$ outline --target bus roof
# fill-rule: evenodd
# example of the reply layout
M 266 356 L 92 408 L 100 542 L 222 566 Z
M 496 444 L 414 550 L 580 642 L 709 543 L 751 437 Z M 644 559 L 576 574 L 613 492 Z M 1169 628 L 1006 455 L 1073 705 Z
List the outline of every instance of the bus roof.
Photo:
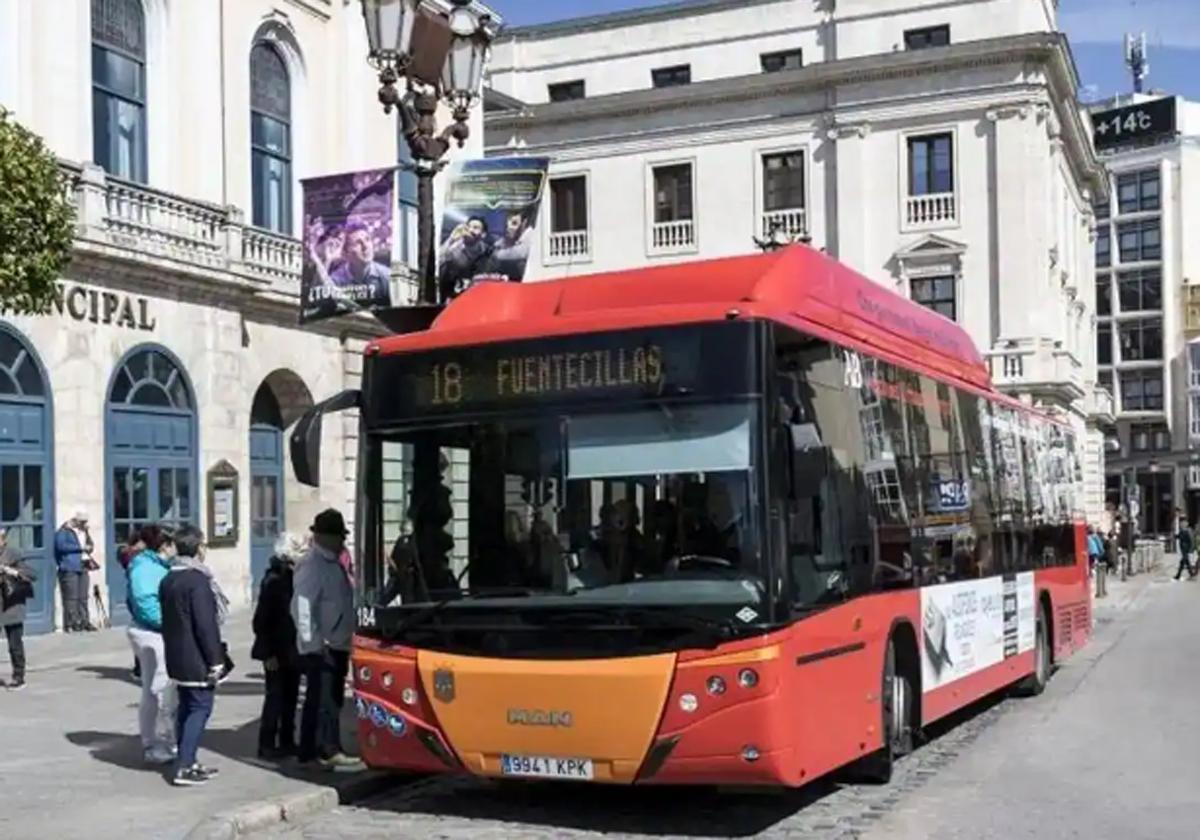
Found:
M 808 246 L 795 245 L 771 253 L 684 263 L 523 284 L 479 283 L 446 307 L 428 330 L 378 339 L 368 346 L 367 353 L 389 354 L 579 333 L 750 318 L 771 320 L 864 352 L 875 351 L 991 392 L 988 368 L 968 335 L 958 324 L 883 287 Z

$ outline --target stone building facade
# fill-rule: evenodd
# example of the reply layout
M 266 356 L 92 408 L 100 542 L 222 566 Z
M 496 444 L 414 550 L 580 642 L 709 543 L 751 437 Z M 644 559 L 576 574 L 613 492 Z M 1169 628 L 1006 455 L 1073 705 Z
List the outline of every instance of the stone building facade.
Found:
M 96 596 L 116 623 L 125 618 L 124 576 L 115 558 L 132 525 L 158 521 L 199 523 L 210 539 L 209 562 L 236 606 L 249 604 L 279 530 L 306 531 L 316 511 L 334 505 L 353 517 L 358 420 L 352 413 L 325 424 L 321 487 L 309 489 L 296 481 L 287 457 L 287 428 L 313 402 L 358 384 L 364 343 L 383 329 L 367 315 L 298 326 L 302 178 L 397 164 L 397 123 L 379 108 L 359 4 L 334 0 L 246 0 L 197 3 L 168 0 L 67 0 L 51 3 L 0 0 L 0 105 L 45 139 L 61 160 L 68 196 L 77 209 L 75 255 L 61 282 L 62 304 L 46 317 L 0 316 L 0 522 L 42 573 L 28 629 L 44 633 L 61 625 L 52 552 L 53 531 L 77 509 L 88 511 L 101 569 L 90 576 Z M 406 265 L 415 259 L 404 206 L 395 241 L 393 298 L 404 301 L 411 292 Z M 236 517 L 230 518 L 228 493 L 210 493 L 210 476 L 236 479 Z M 460 153 L 480 155 L 478 124 L 475 145 Z M 236 536 L 219 532 L 236 521 Z

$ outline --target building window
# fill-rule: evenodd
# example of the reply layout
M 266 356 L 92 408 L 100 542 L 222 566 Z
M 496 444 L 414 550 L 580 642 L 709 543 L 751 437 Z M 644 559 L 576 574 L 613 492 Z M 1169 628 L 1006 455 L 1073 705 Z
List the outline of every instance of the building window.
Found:
M 1120 358 L 1122 362 L 1161 360 L 1163 352 L 1162 318 L 1121 321 L 1119 327 Z
M 909 162 L 908 181 L 909 195 L 914 196 L 949 193 L 954 191 L 954 182 L 952 152 L 952 136 L 949 132 L 908 138 L 908 156 Z
M 1144 311 L 1160 311 L 1162 307 L 1162 286 L 1161 269 L 1156 268 L 1120 272 L 1117 277 L 1119 308 L 1124 313 Z
M 1161 235 L 1159 218 L 1118 224 L 1118 237 L 1121 263 L 1126 263 L 1161 259 Z
M 1168 428 L 1161 424 L 1137 424 L 1130 427 L 1130 444 L 1132 452 L 1170 451 L 1170 436 Z
M 763 193 L 763 210 L 769 212 L 805 208 L 805 172 L 803 152 L 794 151 L 781 153 L 762 156 Z
M 803 66 L 802 50 L 795 49 L 761 54 L 760 58 L 762 70 L 767 73 L 799 69 Z
M 653 168 L 654 190 L 654 214 L 656 223 L 691 221 L 693 217 L 692 168 L 691 164 L 677 164 Z
M 92 52 L 93 154 L 96 162 L 113 176 L 143 183 L 147 181 L 146 152 L 147 148 L 146 125 L 145 21 L 140 0 L 91 0 Z
M 551 201 L 551 232 L 588 231 L 587 192 L 587 180 L 585 176 L 576 176 L 552 179 L 550 183 Z
M 940 25 L 938 26 L 908 30 L 904 31 L 904 40 L 906 49 L 913 50 L 947 46 L 950 42 L 950 25 Z
M 1163 407 L 1163 378 L 1161 370 L 1150 370 L 1148 371 L 1125 371 L 1120 374 L 1121 411 L 1161 411 Z
M 686 85 L 691 83 L 691 72 L 690 65 L 679 65 L 671 67 L 661 68 L 652 70 L 652 83 L 654 88 L 661 88 Z
M 1112 347 L 1112 324 L 1109 322 L 1103 322 L 1098 324 L 1096 329 L 1097 343 L 1097 363 L 1100 365 L 1111 365 L 1113 356 Z
M 551 102 L 561 102 L 584 99 L 585 97 L 585 80 L 575 80 L 566 82 L 556 83 L 548 85 L 549 98 Z
M 1102 202 L 1097 202 L 1094 206 L 1095 215 L 1097 220 L 1106 220 L 1110 218 L 1110 202 L 1106 201 Z
M 1190 412 L 1190 436 L 1193 438 L 1200 438 L 1200 394 L 1191 394 L 1189 398 Z
M 1117 180 L 1118 209 L 1121 214 L 1160 210 L 1161 206 L 1160 187 L 1160 172 L 1156 169 L 1118 175 Z
M 1200 389 L 1200 343 L 1193 343 L 1188 345 L 1189 373 L 1189 377 L 1190 387 L 1194 389 Z
M 252 223 L 256 226 L 284 234 L 292 233 L 291 187 L 292 183 L 292 151 L 290 139 L 291 89 L 287 67 L 278 51 L 268 43 L 258 43 L 252 48 L 250 58 L 251 114 L 252 212 Z
M 1111 233 L 1109 225 L 1106 223 L 1100 225 L 1097 229 L 1097 233 L 1095 247 L 1095 260 L 1098 268 L 1105 268 L 1111 266 Z
M 910 280 L 911 296 L 914 301 L 952 320 L 956 320 L 956 299 L 955 288 L 956 282 L 954 276 L 940 276 L 942 277 L 914 278 Z
M 1098 316 L 1108 316 L 1112 314 L 1112 306 L 1111 291 L 1112 283 L 1110 275 L 1105 274 L 1097 276 L 1096 287 L 1096 312 Z
M 653 222 L 650 233 L 650 249 L 653 254 L 681 253 L 693 251 L 697 243 L 694 205 L 693 166 L 689 163 L 658 166 L 652 169 L 652 182 Z
M 1098 372 L 1098 384 L 1112 395 L 1114 395 L 1113 382 L 1113 374 L 1111 370 L 1107 370 Z

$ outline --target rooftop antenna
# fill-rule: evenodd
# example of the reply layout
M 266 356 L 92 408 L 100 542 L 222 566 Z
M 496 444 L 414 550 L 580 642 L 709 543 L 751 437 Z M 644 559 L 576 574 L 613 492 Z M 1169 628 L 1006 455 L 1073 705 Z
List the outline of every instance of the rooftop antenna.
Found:
M 1134 92 L 1139 94 L 1143 92 L 1143 83 L 1149 71 L 1146 37 L 1145 33 L 1135 36 L 1127 33 L 1125 37 L 1125 61 L 1132 75 Z

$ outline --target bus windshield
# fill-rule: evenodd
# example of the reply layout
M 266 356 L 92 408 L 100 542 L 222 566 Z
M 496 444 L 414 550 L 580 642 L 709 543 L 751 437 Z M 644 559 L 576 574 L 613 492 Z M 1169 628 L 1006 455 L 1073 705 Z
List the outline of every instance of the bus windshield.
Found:
M 758 517 L 759 495 L 755 482 L 756 407 L 747 402 L 643 402 L 625 411 L 545 412 L 532 416 L 497 415 L 471 422 L 372 435 L 365 452 L 376 464 L 377 488 L 368 494 L 369 520 L 389 562 L 382 574 L 361 575 L 365 600 L 378 606 L 439 604 L 445 611 L 513 606 L 605 611 L 614 608 L 690 607 L 695 613 L 749 623 L 767 618 L 767 585 Z

